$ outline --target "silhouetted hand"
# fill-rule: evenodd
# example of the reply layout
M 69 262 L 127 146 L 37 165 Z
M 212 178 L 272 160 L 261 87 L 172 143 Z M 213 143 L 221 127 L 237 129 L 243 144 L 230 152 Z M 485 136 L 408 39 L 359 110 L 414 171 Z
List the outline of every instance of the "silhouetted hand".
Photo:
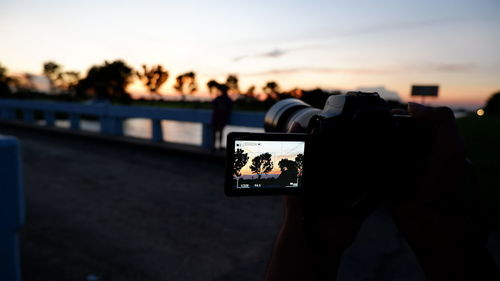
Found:
M 360 229 L 363 220 L 368 216 L 370 212 L 355 212 L 347 210 L 339 210 L 328 197 L 317 196 L 312 195 L 308 196 L 285 196 L 285 214 L 282 228 L 277 238 L 267 274 L 266 280 L 285 280 L 289 281 L 298 280 L 335 280 L 343 251 L 351 245 Z M 299 133 L 304 132 L 298 123 L 293 125 L 289 133 Z
M 465 146 L 457 127 L 453 113 L 450 109 L 445 107 L 435 108 L 409 102 L 408 112 L 419 122 L 425 123 L 431 128 L 429 153 L 423 155 L 407 154 L 408 161 L 415 161 L 415 157 L 425 157 L 423 161 L 424 165 L 423 169 L 416 172 L 408 177 L 408 186 L 414 187 L 414 192 L 406 198 L 396 201 L 392 207 L 393 216 L 400 231 L 410 244 L 428 280 L 497 280 L 498 276 L 493 263 L 483 245 L 482 236 L 478 233 L 479 227 L 475 223 L 470 211 L 467 207 L 465 193 L 467 172 Z
M 397 226 L 412 248 L 429 280 L 498 280 L 498 273 L 493 262 L 483 246 L 485 236 L 479 235 L 478 228 L 465 203 L 464 179 L 467 174 L 466 163 L 465 145 L 459 133 L 452 111 L 446 107 L 436 108 L 410 103 L 408 111 L 417 121 L 425 124 L 430 131 L 428 153 L 418 154 L 409 150 L 406 161 L 423 163 L 424 167 L 408 176 L 406 188 L 411 191 L 392 203 L 391 210 Z M 358 212 L 336 212 L 326 204 L 329 198 L 299 197 L 287 196 L 285 200 L 285 217 L 283 226 L 278 236 L 265 280 L 335 280 L 340 259 L 343 252 L 354 240 L 361 225 L 368 213 Z M 294 126 L 291 132 L 301 132 L 299 126 Z

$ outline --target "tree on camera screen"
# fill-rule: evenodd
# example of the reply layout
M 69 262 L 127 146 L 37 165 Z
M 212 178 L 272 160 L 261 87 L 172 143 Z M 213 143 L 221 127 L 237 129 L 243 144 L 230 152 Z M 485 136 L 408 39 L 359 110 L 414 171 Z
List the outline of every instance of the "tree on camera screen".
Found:
M 303 163 L 305 143 L 301 141 L 235 141 L 235 145 L 233 169 L 233 187 L 238 188 L 296 188 L 300 187 L 301 180 L 303 169 Z

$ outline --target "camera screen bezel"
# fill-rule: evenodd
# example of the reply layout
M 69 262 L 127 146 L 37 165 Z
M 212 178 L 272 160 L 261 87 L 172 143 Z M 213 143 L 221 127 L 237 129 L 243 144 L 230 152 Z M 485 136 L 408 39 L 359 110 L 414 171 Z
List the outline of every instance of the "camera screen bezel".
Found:
M 228 196 L 245 196 L 268 195 L 286 195 L 299 194 L 307 183 L 307 172 L 308 158 L 310 154 L 311 138 L 310 134 L 284 133 L 260 133 L 238 132 L 233 132 L 227 135 L 226 158 L 225 185 L 225 194 Z M 233 181 L 232 166 L 234 162 L 235 142 L 236 140 L 261 141 L 299 141 L 304 142 L 304 156 L 301 183 L 301 187 L 279 188 L 243 188 L 239 189 L 233 187 Z

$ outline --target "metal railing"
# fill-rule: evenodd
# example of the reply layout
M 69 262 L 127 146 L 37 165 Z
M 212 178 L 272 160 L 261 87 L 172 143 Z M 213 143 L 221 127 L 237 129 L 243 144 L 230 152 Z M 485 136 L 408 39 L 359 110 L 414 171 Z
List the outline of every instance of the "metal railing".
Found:
M 211 118 L 211 110 L 199 109 L 182 109 L 139 106 L 128 106 L 107 104 L 81 104 L 64 102 L 31 101 L 15 99 L 2 99 L 0 102 L 0 120 L 9 121 L 14 121 L 18 120 L 18 112 L 22 112 L 21 120 L 26 123 L 35 124 L 35 112 L 41 112 L 45 121 L 45 126 L 54 127 L 56 122 L 56 113 L 62 113 L 67 114 L 70 125 L 69 126 L 70 130 L 81 130 L 80 122 L 82 115 L 96 117 L 99 121 L 101 134 L 116 136 L 124 136 L 123 121 L 128 118 L 143 118 L 151 120 L 152 132 L 151 142 L 164 142 L 161 121 L 163 120 L 202 123 L 202 142 L 201 146 L 205 148 L 211 148 L 213 145 Z M 231 114 L 228 125 L 263 128 L 264 112 L 246 112 L 236 111 Z
M 23 225 L 25 217 L 24 212 L 24 197 L 21 158 L 21 148 L 19 142 L 16 138 L 0 135 L 0 280 L 5 280 L 20 281 L 21 279 L 19 244 L 18 232 Z

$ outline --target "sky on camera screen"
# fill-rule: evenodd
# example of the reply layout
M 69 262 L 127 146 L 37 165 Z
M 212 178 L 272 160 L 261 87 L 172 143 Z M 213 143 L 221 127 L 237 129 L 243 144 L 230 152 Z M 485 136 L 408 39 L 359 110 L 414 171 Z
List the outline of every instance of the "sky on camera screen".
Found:
M 233 179 L 235 188 L 254 188 L 265 187 L 272 188 L 295 187 L 300 187 L 300 179 L 302 175 L 302 166 L 305 146 L 305 142 L 301 141 L 235 141 L 234 152 L 234 166 Z

